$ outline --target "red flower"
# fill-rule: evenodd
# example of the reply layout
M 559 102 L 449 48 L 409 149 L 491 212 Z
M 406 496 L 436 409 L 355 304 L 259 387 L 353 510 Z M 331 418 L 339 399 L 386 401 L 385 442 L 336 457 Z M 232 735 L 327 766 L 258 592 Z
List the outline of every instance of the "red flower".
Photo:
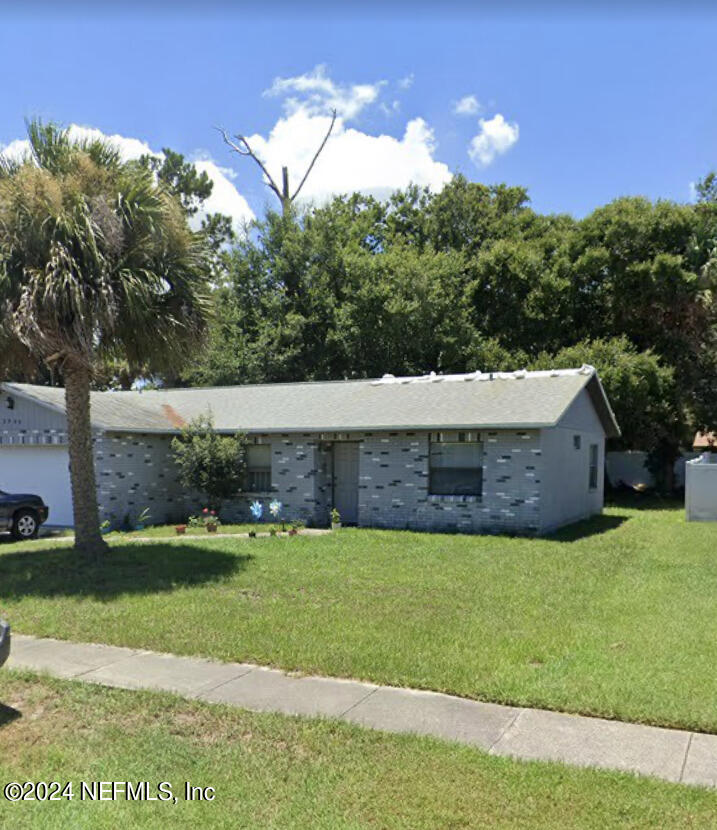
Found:
M 209 509 L 205 507 L 203 510 L 203 513 L 206 514 L 209 512 Z
M 214 510 L 212 510 L 210 511 L 212 516 L 215 516 L 216 514 Z

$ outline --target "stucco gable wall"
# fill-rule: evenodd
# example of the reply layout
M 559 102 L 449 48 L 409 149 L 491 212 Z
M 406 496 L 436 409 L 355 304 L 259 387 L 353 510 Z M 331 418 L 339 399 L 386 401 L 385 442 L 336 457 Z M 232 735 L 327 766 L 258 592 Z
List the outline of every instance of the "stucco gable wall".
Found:
M 65 444 L 67 440 L 65 416 L 61 414 L 21 396 L 0 391 L 0 444 Z M 12 399 L 13 409 L 8 408 L 8 399 Z
M 557 424 L 558 428 L 570 429 L 604 436 L 605 432 L 602 424 L 593 405 L 587 390 L 583 389 L 575 398 Z
M 555 428 L 543 429 L 541 442 L 546 460 L 544 493 L 541 532 L 549 532 L 560 526 L 601 513 L 604 500 L 605 431 L 586 390 L 582 390 L 568 409 Z M 598 486 L 594 489 L 589 489 L 589 448 L 591 444 L 598 444 Z M 576 437 L 579 441 L 579 448 L 575 444 Z

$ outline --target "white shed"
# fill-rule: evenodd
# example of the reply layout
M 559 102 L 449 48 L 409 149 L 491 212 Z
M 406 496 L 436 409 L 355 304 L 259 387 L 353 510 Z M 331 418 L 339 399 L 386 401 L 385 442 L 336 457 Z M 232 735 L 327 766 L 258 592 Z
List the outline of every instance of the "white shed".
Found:
M 707 452 L 696 458 L 686 464 L 685 502 L 686 508 L 686 517 L 688 521 L 717 521 L 717 454 Z

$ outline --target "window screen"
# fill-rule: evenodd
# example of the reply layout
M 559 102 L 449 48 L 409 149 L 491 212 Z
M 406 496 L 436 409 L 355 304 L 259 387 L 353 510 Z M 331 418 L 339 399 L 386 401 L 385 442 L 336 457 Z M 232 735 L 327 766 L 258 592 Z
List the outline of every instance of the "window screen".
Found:
M 482 463 L 483 457 L 483 446 L 481 442 L 445 442 L 431 441 L 430 448 L 429 492 L 433 495 L 464 495 L 481 496 L 483 477 Z
M 245 490 L 251 493 L 257 493 L 270 492 L 271 488 L 271 446 L 267 444 L 257 444 L 247 446 L 247 465 Z
M 590 453 L 589 458 L 589 489 L 597 489 L 598 483 L 598 444 L 591 444 L 589 450 Z

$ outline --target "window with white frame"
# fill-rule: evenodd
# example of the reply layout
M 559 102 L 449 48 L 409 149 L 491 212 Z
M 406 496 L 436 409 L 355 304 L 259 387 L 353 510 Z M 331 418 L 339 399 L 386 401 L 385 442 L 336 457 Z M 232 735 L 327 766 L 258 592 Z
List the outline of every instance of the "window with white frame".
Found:
M 252 493 L 267 493 L 271 491 L 271 444 L 251 444 L 247 447 L 246 460 L 246 472 L 245 491 Z
M 590 444 L 589 451 L 589 490 L 595 490 L 598 486 L 598 463 L 599 453 L 598 444 Z
M 429 494 L 434 495 L 482 496 L 483 482 L 483 444 L 479 441 L 451 441 L 431 440 L 429 452 Z

